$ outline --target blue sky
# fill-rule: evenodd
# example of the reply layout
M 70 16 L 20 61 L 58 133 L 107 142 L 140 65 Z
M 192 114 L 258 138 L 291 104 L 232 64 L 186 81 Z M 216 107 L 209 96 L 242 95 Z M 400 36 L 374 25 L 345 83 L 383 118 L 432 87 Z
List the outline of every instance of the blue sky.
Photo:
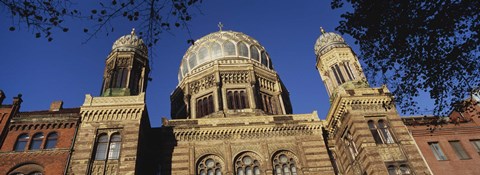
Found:
M 256 39 L 264 46 L 271 57 L 275 69 L 279 74 L 290 93 L 294 114 L 310 113 L 314 110 L 318 111 L 319 117 L 324 119 L 329 109 L 329 101 L 323 84 L 315 67 L 315 57 L 313 49 L 316 40 L 320 34 L 320 25 L 327 31 L 333 31 L 338 24 L 342 10 L 331 10 L 329 1 L 308 0 L 302 1 L 256 1 L 252 0 L 234 1 L 210 0 L 200 5 L 201 12 L 196 12 L 189 26 L 193 39 L 197 39 L 208 34 L 219 30 L 217 26 L 218 22 L 222 22 L 224 26 L 223 30 L 231 30 L 244 33 Z M 0 23 L 1 52 L 0 87 L 8 96 L 4 103 L 11 103 L 11 98 L 21 92 L 24 100 L 21 111 L 45 110 L 49 108 L 50 103 L 55 100 L 64 100 L 64 107 L 79 107 L 83 102 L 86 94 L 99 95 L 106 58 L 114 41 L 121 36 L 129 33 L 136 24 L 119 21 L 115 26 L 115 31 L 108 36 L 101 34 L 85 43 L 81 44 L 89 37 L 82 32 L 84 27 L 91 26 L 87 21 L 74 21 L 69 23 L 70 31 L 66 33 L 60 32 L 54 33 L 54 42 L 48 42 L 44 39 L 35 39 L 33 32 L 24 27 L 14 32 L 9 31 L 10 22 L 3 11 L 0 11 L 4 22 Z M 154 48 L 155 56 L 150 58 L 152 71 L 151 76 L 154 80 L 149 82 L 147 92 L 147 105 L 152 125 L 156 126 L 160 125 L 161 117 L 170 117 L 170 104 L 169 97 L 178 83 L 177 76 L 178 68 L 183 55 L 190 45 L 186 42 L 189 38 L 187 30 L 175 29 L 167 33 L 163 33 L 160 41 Z M 350 36 L 343 36 L 358 54 L 357 48 Z M 81 4 L 83 8 L 94 8 L 87 4 Z

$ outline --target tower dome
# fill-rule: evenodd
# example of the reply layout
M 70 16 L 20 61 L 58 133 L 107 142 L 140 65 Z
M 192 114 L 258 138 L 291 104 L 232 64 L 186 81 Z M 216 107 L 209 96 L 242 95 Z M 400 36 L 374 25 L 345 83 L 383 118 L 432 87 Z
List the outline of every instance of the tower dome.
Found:
M 112 47 L 112 51 L 139 51 L 143 54 L 148 54 L 148 49 L 143 40 L 136 35 L 135 33 L 135 29 L 132 29 L 131 33 L 123 36 L 116 40 L 113 45 Z
M 340 93 L 345 93 L 345 89 L 351 89 L 369 87 L 359 61 L 356 55 L 350 47 L 345 41 L 341 35 L 331 32 L 326 32 L 320 27 L 322 33 L 316 42 L 314 49 L 316 56 L 316 67 L 319 72 L 331 101 Z
M 332 32 L 325 32 L 322 27 L 321 30 L 322 34 L 317 40 L 314 49 L 317 54 L 322 55 L 328 51 L 334 48 L 345 47 L 349 47 L 345 42 L 345 41 L 342 36 L 336 33 Z
M 104 74 L 103 79 L 104 77 L 101 94 L 103 96 L 123 96 L 138 95 L 146 91 L 149 70 L 148 57 L 148 50 L 142 39 L 135 35 L 135 30 L 132 29 L 131 33 L 123 36 L 116 40 L 113 45 L 111 53 L 107 56 Z
M 269 57 L 265 49 L 258 41 L 243 33 L 232 31 L 220 31 L 211 33 L 195 41 L 194 45 L 190 46 L 183 57 L 179 70 L 179 82 L 188 74 L 189 74 L 197 68 L 204 64 L 218 60 L 232 58 L 249 59 L 271 70 L 274 70 Z

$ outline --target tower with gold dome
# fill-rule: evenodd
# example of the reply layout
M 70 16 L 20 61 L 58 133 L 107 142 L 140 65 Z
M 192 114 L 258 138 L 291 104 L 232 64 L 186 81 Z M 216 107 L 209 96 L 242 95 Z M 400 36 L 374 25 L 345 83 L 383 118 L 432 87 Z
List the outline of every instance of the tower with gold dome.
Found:
M 171 97 L 172 106 L 171 111 L 172 119 L 164 122 L 162 129 L 160 149 L 160 159 L 161 174 L 218 175 L 249 174 L 253 175 L 268 174 L 297 174 L 302 175 L 335 174 L 323 137 L 322 132 L 323 124 L 315 112 L 307 114 L 293 114 L 288 92 L 274 68 L 272 59 L 264 48 L 258 41 L 243 33 L 232 31 L 219 31 L 207 35 L 199 39 L 188 49 L 181 62 L 178 76 L 179 82 Z
M 135 35 L 134 30 L 130 34 L 123 36 L 116 40 L 109 55 L 107 56 L 102 89 L 100 96 L 96 97 L 87 94 L 84 102 L 80 109 L 81 119 L 81 123 L 77 131 L 67 174 L 90 174 L 94 175 L 115 174 L 144 174 L 145 166 L 142 162 L 144 160 L 146 152 L 140 152 L 141 149 L 145 149 L 146 145 L 146 134 L 150 126 L 145 103 L 145 94 L 147 83 L 149 69 L 148 58 L 148 50 L 142 39 Z
M 330 97 L 331 106 L 325 121 L 325 132 L 328 148 L 331 152 L 332 159 L 340 174 L 352 175 L 381 174 L 432 174 L 427 165 L 415 142 L 397 112 L 393 100 L 393 96 L 385 85 L 378 88 L 369 86 L 356 55 L 340 35 L 332 32 L 326 32 L 322 29 L 322 33 L 315 44 L 314 49 L 316 56 L 316 67 L 320 74 Z

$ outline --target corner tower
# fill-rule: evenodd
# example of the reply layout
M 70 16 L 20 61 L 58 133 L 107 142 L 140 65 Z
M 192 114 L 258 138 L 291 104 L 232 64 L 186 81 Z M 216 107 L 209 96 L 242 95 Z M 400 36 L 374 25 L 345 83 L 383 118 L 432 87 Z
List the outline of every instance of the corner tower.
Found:
M 317 62 L 316 66 L 330 96 L 331 107 L 326 117 L 325 128 L 328 148 L 331 152 L 331 159 L 339 174 L 352 175 L 377 174 L 432 174 L 409 132 L 397 112 L 394 103 L 394 98 L 386 86 L 375 88 L 368 85 L 359 62 L 355 54 L 340 35 L 332 32 L 326 32 L 322 31 L 322 35 L 318 38 L 314 48 Z
M 367 87 L 369 86 L 359 62 L 357 57 L 350 47 L 350 46 L 346 44 L 343 38 L 338 34 L 331 32 L 325 32 L 323 28 L 321 28 L 322 35 L 317 40 L 314 49 L 316 56 L 316 67 L 319 72 L 331 101 L 338 93 L 340 91 L 362 87 Z
M 80 109 L 81 122 L 76 135 L 75 142 L 67 174 L 147 174 L 145 161 L 146 153 L 138 150 L 145 150 L 146 144 L 145 140 L 146 134 L 150 126 L 145 100 L 146 81 L 149 70 L 147 52 L 147 48 L 142 40 L 135 35 L 134 30 L 131 33 L 121 37 L 114 43 L 111 51 L 106 60 L 106 65 L 104 75 L 104 79 L 101 96 L 97 97 L 87 94 L 84 102 Z
M 142 39 L 140 39 L 135 33 L 134 28 L 129 35 L 124 35 L 114 42 L 112 49 L 106 60 L 106 64 L 103 78 L 103 82 L 101 96 L 121 96 L 138 95 L 141 93 L 146 91 L 149 70 L 148 55 L 148 50 Z

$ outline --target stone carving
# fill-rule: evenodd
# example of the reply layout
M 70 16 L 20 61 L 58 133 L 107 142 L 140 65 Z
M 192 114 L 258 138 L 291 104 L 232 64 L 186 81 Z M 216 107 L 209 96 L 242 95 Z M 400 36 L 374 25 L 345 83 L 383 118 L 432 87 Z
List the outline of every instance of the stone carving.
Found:
M 82 121 L 98 121 L 117 120 L 139 120 L 143 113 L 143 108 L 116 108 L 114 109 L 103 109 L 83 110 L 81 111 Z
M 189 84 L 189 89 L 191 90 L 192 94 L 195 94 L 199 92 L 200 90 L 207 89 L 214 86 L 215 84 L 215 76 L 212 74 L 210 74 L 201 79 L 197 81 L 195 81 Z
M 194 141 L 215 140 L 244 139 L 265 138 L 301 135 L 306 135 L 321 134 L 321 125 L 294 125 L 292 126 L 280 126 L 270 127 L 242 128 L 227 129 L 203 130 L 189 130 L 175 129 L 174 134 L 177 140 L 182 141 Z
M 225 157 L 224 153 L 226 152 L 224 149 L 224 147 L 196 147 L 195 150 L 195 158 L 199 158 L 204 157 L 201 159 L 206 159 L 206 158 L 214 156 L 216 157 L 223 162 L 223 157 Z M 224 167 L 223 165 L 222 167 Z
M 133 60 L 127 57 L 119 57 L 117 60 L 116 65 L 119 66 L 125 67 L 131 65 L 131 60 Z
M 249 77 L 249 76 L 248 72 L 223 72 L 220 74 L 222 81 L 222 83 L 227 83 L 225 84 L 231 83 L 235 83 L 233 84 L 240 83 L 248 83 Z
M 261 76 L 257 76 L 257 81 L 259 84 L 260 88 L 267 89 L 265 90 L 273 91 L 274 93 L 275 89 L 275 81 L 265 78 Z

